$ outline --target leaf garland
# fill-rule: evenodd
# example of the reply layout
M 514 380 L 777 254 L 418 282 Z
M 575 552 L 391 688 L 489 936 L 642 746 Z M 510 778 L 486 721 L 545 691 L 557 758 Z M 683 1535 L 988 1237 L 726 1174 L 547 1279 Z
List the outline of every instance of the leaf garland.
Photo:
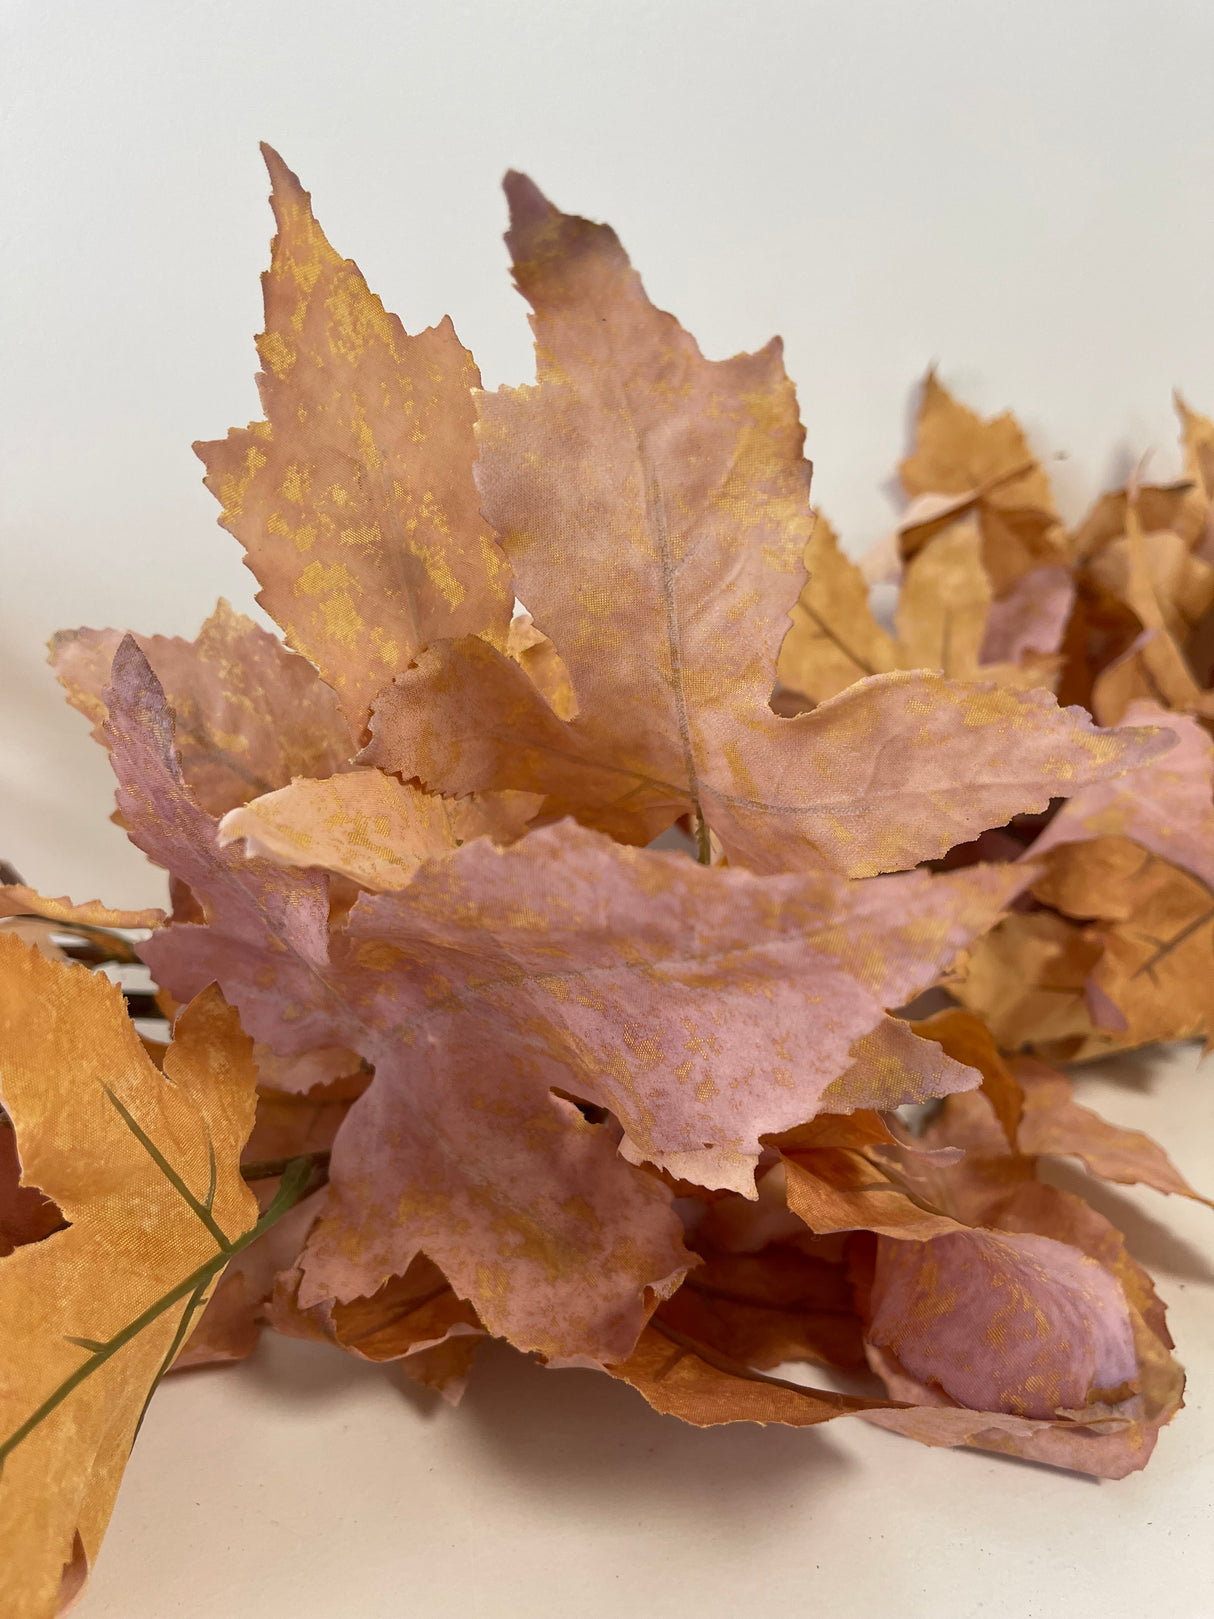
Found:
M 1184 1388 L 1159 1298 L 1112 1224 L 1040 1175 L 1044 1159 L 1076 1156 L 1092 1174 L 1206 1202 L 1154 1142 L 1083 1107 L 1057 1063 L 1156 1040 L 1214 1035 L 1208 964 L 1214 941 L 1214 426 L 1180 400 L 1184 477 L 1108 492 L 1073 531 L 1060 518 L 1043 463 L 1010 413 L 984 422 L 929 372 L 901 481 L 909 502 L 888 542 L 859 567 L 812 505 L 798 408 L 778 344 L 716 362 L 648 298 L 614 231 L 558 210 L 522 175 L 507 176 L 510 257 L 536 336 L 536 383 L 486 393 L 449 320 L 411 337 L 328 241 L 296 176 L 267 148 L 276 226 L 259 347 L 264 420 L 196 449 L 283 641 L 220 604 L 194 641 L 79 628 L 53 638 L 53 668 L 114 765 L 119 824 L 171 881 L 169 914 L 49 898 L 0 872 L 0 1319 L 4 1333 L 0 1495 L 5 1613 L 47 1619 L 75 1595 L 93 1562 L 146 1401 L 171 1367 L 243 1358 L 266 1327 L 400 1368 L 457 1401 L 488 1334 L 558 1365 L 594 1366 L 686 1422 L 812 1425 L 849 1414 L 930 1445 L 977 1447 L 1115 1479 L 1145 1465 Z M 781 1375 L 798 1362 L 853 1380 L 848 1394 Z M 870 579 L 900 584 L 892 626 L 874 612 Z

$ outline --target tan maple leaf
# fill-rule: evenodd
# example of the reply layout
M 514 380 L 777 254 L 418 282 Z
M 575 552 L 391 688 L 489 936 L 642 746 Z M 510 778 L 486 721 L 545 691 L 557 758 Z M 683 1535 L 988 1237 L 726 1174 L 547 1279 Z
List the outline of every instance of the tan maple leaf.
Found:
M 907 561 L 943 529 L 971 513 L 979 524 L 982 540 L 982 563 L 997 596 L 1003 596 L 1023 575 L 1040 567 L 1064 564 L 1068 560 L 1065 534 L 1057 514 L 1049 479 L 1014 416 L 1008 412 L 985 421 L 949 394 L 932 368 L 924 379 L 917 417 L 915 446 L 899 467 L 901 481 L 912 502 L 899 523 L 901 552 Z
M 312 214 L 309 196 L 275 152 L 264 146 L 278 231 L 264 283 L 266 327 L 257 344 L 263 367 L 257 378 L 266 419 L 195 448 L 207 468 L 206 482 L 223 507 L 221 521 L 245 547 L 248 564 L 263 586 L 257 600 L 282 628 L 290 646 L 311 660 L 337 693 L 355 735 L 360 734 L 375 693 L 431 641 L 444 635 L 483 634 L 504 648 L 514 604 L 509 569 L 483 520 L 472 476 L 475 366 L 448 319 L 412 337 L 370 291 L 355 264 L 334 252 Z
M 1029 571 L 998 604 L 981 560 L 981 535 L 972 517 L 953 523 L 915 553 L 903 570 L 893 636 L 880 627 L 869 603 L 869 586 L 860 568 L 844 555 L 829 524 L 819 514 L 804 555 L 808 579 L 792 612 L 793 626 L 781 646 L 777 668 L 781 686 L 818 704 L 866 676 L 898 669 L 935 669 L 952 678 L 990 680 L 1013 687 L 1052 686 L 1060 660 L 1055 656 L 1074 592 L 1066 569 L 1042 567 Z
M 53 1200 L 67 1225 L 15 1248 L 0 1261 L 0 1336 L 5 1346 L 0 1388 L 0 1531 L 7 1550 L 0 1572 L 3 1611 L 14 1619 L 52 1619 L 63 1593 L 94 1562 L 144 1406 L 159 1377 L 168 1369 L 223 1267 L 255 1230 L 259 1211 L 237 1168 L 240 1149 L 252 1123 L 255 1075 L 248 1040 L 216 991 L 208 991 L 181 1014 L 162 1075 L 149 1060 L 126 1016 L 118 987 L 80 967 L 49 960 L 14 939 L 0 938 L 0 1093 L 15 1130 L 24 1181 Z
M 403 888 L 426 857 L 452 851 L 479 835 L 504 843 L 517 838 L 543 802 L 537 794 L 493 793 L 463 800 L 443 800 L 374 769 L 353 771 L 324 780 L 297 779 L 289 785 L 226 814 L 217 832 L 221 846 L 244 839 L 248 852 L 287 866 L 314 866 L 346 876 L 371 891 L 382 892 Z

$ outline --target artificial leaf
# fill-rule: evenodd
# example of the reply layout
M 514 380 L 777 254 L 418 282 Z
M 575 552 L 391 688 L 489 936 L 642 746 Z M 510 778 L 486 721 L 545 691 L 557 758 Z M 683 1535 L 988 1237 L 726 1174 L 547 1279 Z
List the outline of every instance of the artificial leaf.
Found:
M 650 304 L 613 231 L 558 212 L 522 176 L 508 178 L 515 279 L 535 310 L 539 383 L 483 396 L 477 481 L 524 601 L 565 661 L 577 695 L 578 717 L 563 724 L 517 667 L 475 638 L 432 647 L 379 697 L 364 760 L 447 794 L 508 788 L 546 793 L 548 819 L 569 814 L 624 841 L 645 842 L 691 811 L 706 854 L 710 827 L 730 860 L 760 870 L 795 869 L 826 860 L 857 876 L 911 865 L 1080 783 L 1146 759 L 1154 741 L 1095 733 L 1079 713 L 1060 712 L 1045 692 L 992 692 L 923 675 L 888 675 L 863 681 L 806 715 L 782 720 L 768 706 L 778 649 L 798 590 L 811 519 L 800 423 L 777 345 L 723 362 L 706 362 L 689 334 Z M 1010 779 L 1007 737 L 1017 736 Z
M 930 369 L 923 383 L 917 418 L 915 447 L 898 468 L 903 486 L 915 500 L 900 522 L 902 554 L 909 559 L 943 529 L 973 513 L 982 531 L 982 563 L 998 597 L 1004 595 L 1023 575 L 1039 567 L 1064 562 L 1066 551 L 1049 481 L 1013 416 L 1009 413 L 984 421 L 953 397 Z
M 654 1323 L 646 1328 L 629 1358 L 609 1367 L 612 1376 L 633 1386 L 654 1409 L 700 1427 L 732 1422 L 777 1423 L 794 1427 L 813 1426 L 845 1414 L 887 1407 L 889 1402 L 819 1390 L 757 1372 L 670 1327 Z
M 869 603 L 869 584 L 860 567 L 845 555 L 829 522 L 817 512 L 803 556 L 807 579 L 791 612 L 792 626 L 780 648 L 777 668 L 781 685 L 816 704 L 836 695 L 864 677 L 900 668 L 898 643 L 876 620 Z
M 262 588 L 257 600 L 280 625 L 290 646 L 310 659 L 337 693 L 354 733 L 361 731 L 374 694 L 436 637 L 484 633 L 504 647 L 514 599 L 508 569 L 480 515 L 471 469 L 475 455 L 473 390 L 480 376 L 448 320 L 411 337 L 368 288 L 357 267 L 334 252 L 313 216 L 309 196 L 275 152 L 265 146 L 277 231 L 264 284 L 266 329 L 257 342 L 263 368 L 257 379 L 266 420 L 194 447 L 207 468 L 206 482 L 223 507 L 221 521 L 240 541 Z
M 500 842 L 516 838 L 541 805 L 537 795 L 500 793 L 464 800 L 444 800 L 375 770 L 363 770 L 322 780 L 300 780 L 226 814 L 217 833 L 221 846 L 244 839 L 248 852 L 286 866 L 315 866 L 347 876 L 374 893 L 403 888 L 426 857 L 452 851 L 476 836 L 487 835 Z
M 205 831 L 176 770 L 162 698 L 136 647 L 116 657 L 110 723 L 124 815 L 134 838 L 155 859 L 192 849 L 188 879 L 211 915 L 210 925 L 172 928 L 144 952 L 179 999 L 199 975 L 219 977 L 256 1037 L 284 1051 L 314 1043 L 353 1046 L 376 1068 L 376 1081 L 352 1111 L 334 1147 L 332 1206 L 312 1238 L 302 1305 L 372 1293 L 423 1249 L 474 1303 L 487 1326 L 554 1357 L 577 1353 L 568 1336 L 594 1325 L 560 1318 L 562 1272 L 537 1249 L 531 1288 L 506 1298 L 485 1253 L 511 1252 L 518 1266 L 541 1237 L 580 1256 L 565 1285 L 604 1288 L 615 1310 L 631 1288 L 630 1327 L 600 1317 L 599 1333 L 636 1336 L 641 1285 L 660 1286 L 678 1265 L 656 1183 L 630 1176 L 600 1127 L 588 1125 L 563 1096 L 610 1108 L 625 1129 L 625 1153 L 712 1184 L 746 1188 L 761 1150 L 759 1136 L 810 1115 L 827 1084 L 850 1066 L 852 1043 L 930 980 L 1022 886 L 1028 875 L 1008 867 L 850 883 L 827 874 L 761 879 L 743 871 L 701 869 L 681 856 L 627 851 L 573 827 L 555 827 L 501 853 L 482 839 L 424 866 L 403 891 L 360 901 L 334 939 L 331 959 L 307 915 L 310 890 L 271 889 L 265 862 L 249 861 L 244 894 L 228 851 L 205 848 Z M 632 1232 L 629 1263 L 656 1267 L 645 1279 L 607 1263 L 613 1221 Z M 530 1209 L 528 1231 L 518 1229 L 520 1207 Z M 486 1196 L 500 1181 L 500 1211 Z
M 0 1521 L 7 1546 L 22 1548 L 3 1568 L 4 1611 L 15 1619 L 47 1619 L 57 1611 L 62 1576 L 78 1535 L 87 1564 L 94 1562 L 143 1407 L 232 1251 L 254 1228 L 259 1212 L 237 1169 L 238 1154 L 253 1120 L 254 1071 L 248 1042 L 218 995 L 210 991 L 183 1013 L 162 1075 L 150 1063 L 124 1013 L 119 988 L 77 966 L 52 962 L 14 940 L 0 938 L 0 1016 L 5 1034 L 0 1076 L 4 1107 L 14 1123 L 24 1177 L 57 1203 L 68 1226 L 13 1250 L 0 1263 L 0 1319 L 3 1341 Z
M 1019 1147 L 1023 1153 L 1078 1157 L 1092 1174 L 1122 1184 L 1146 1184 L 1162 1192 L 1184 1196 L 1206 1203 L 1211 1201 L 1195 1191 L 1173 1165 L 1164 1150 L 1145 1133 L 1113 1125 L 1091 1109 L 1075 1102 L 1071 1080 L 1057 1069 L 1028 1057 L 1013 1058 L 1010 1066 L 1024 1097 L 1023 1113 L 1018 1132 Z
M 981 1017 L 1003 1050 L 1015 1050 L 1028 1046 L 1064 1061 L 1078 1054 L 1093 1034 L 1093 1019 L 1086 995 L 1092 971 L 1102 957 L 1102 944 L 1095 931 L 1048 909 L 1009 914 L 968 950 L 963 966 L 950 982 L 949 989 L 963 1005 Z
M 1071 589 L 1064 569 L 1036 569 L 1017 582 L 992 621 L 996 604 L 980 557 L 981 536 L 974 520 L 961 520 L 921 549 L 906 565 L 897 610 L 895 639 L 879 626 L 869 604 L 867 582 L 859 568 L 842 554 L 830 527 L 818 516 L 804 555 L 808 579 L 792 612 L 793 626 L 780 648 L 778 669 L 781 686 L 818 704 L 867 675 L 899 669 L 936 669 L 955 679 L 987 679 L 1014 686 L 1050 685 L 1054 666 L 1050 658 L 1061 637 Z M 1057 575 L 1066 580 L 1059 612 Z M 1013 655 L 1000 662 L 1004 649 Z
M 296 776 L 327 776 L 345 767 L 354 748 L 335 695 L 306 660 L 289 652 L 276 638 L 221 601 L 193 642 L 163 636 L 135 637 L 161 683 L 173 712 L 183 773 L 200 805 L 217 816 L 257 796 L 284 786 Z M 122 631 L 82 629 L 58 632 L 51 640 L 50 660 L 73 705 L 93 722 L 95 738 L 103 741 L 107 712 L 103 696 Z
M 1119 1232 L 1082 1201 L 1037 1182 L 1023 1182 L 1009 1197 L 997 1216 L 1003 1244 L 996 1261 L 1015 1255 L 1002 1293 L 988 1299 L 975 1287 L 974 1261 L 987 1261 L 993 1234 L 976 1250 L 977 1233 L 948 1256 L 878 1239 L 893 1268 L 887 1275 L 894 1289 L 879 1288 L 874 1305 L 884 1313 L 877 1332 L 908 1347 L 923 1376 L 908 1370 L 896 1354 L 870 1338 L 870 1359 L 892 1395 L 913 1409 L 872 1413 L 866 1419 L 929 1444 L 969 1445 L 1115 1479 L 1146 1466 L 1160 1430 L 1180 1408 L 1184 1377 L 1172 1356 L 1163 1310 L 1144 1272 L 1129 1256 Z M 954 1360 L 960 1322 L 951 1312 L 914 1313 L 926 1275 L 944 1274 L 955 1286 L 968 1287 L 981 1315 L 1004 1309 L 1006 1317 L 992 1319 L 986 1370 L 973 1387 L 974 1397 L 997 1396 L 1006 1405 L 1034 1406 L 1040 1392 L 1083 1401 L 1077 1406 L 1057 1406 L 1053 1418 L 1036 1418 L 1002 1410 L 976 1410 L 950 1400 L 939 1378 L 965 1376 L 977 1357 Z M 1058 1284 L 1069 1270 L 1078 1288 L 1069 1294 L 1058 1293 Z M 1046 1320 L 1070 1329 L 1053 1336 L 1039 1330 Z M 1013 1335 L 1018 1315 L 1022 1326 L 1019 1344 Z M 976 1331 L 967 1340 L 977 1350 Z M 1121 1372 L 1122 1383 L 1107 1384 Z
M 70 933 L 74 928 L 99 929 L 147 929 L 159 927 L 166 917 L 161 909 L 123 910 L 110 907 L 97 900 L 76 903 L 65 897 L 52 898 L 40 894 L 24 884 L 7 884 L 0 887 L 0 918 L 36 918 L 59 925 L 61 931 Z
M 1024 1099 L 1017 1077 L 1002 1059 L 992 1035 L 980 1019 L 961 1009 L 948 1009 L 913 1024 L 914 1034 L 938 1042 L 948 1056 L 978 1071 L 981 1076 L 980 1088 L 992 1107 L 1009 1141 L 1015 1145 L 1023 1117 Z
M 1072 797 L 1032 846 L 1034 859 L 1064 845 L 1094 838 L 1115 837 L 1129 839 L 1214 887 L 1214 746 L 1204 728 L 1192 717 L 1168 713 L 1154 704 L 1143 704 L 1130 710 L 1134 722 L 1166 724 L 1177 738 L 1177 745 L 1147 770 L 1132 770 L 1118 780 L 1086 787 Z
M 390 1277 L 372 1296 L 356 1298 L 346 1303 L 327 1301 L 304 1311 L 297 1302 L 301 1277 L 298 1266 L 279 1277 L 269 1315 L 270 1322 L 281 1333 L 333 1344 L 361 1358 L 377 1362 L 396 1361 L 416 1381 L 439 1392 L 453 1405 L 461 1398 L 475 1354 L 485 1334 L 473 1307 L 457 1296 L 437 1266 L 423 1254 L 416 1255 L 403 1276 Z

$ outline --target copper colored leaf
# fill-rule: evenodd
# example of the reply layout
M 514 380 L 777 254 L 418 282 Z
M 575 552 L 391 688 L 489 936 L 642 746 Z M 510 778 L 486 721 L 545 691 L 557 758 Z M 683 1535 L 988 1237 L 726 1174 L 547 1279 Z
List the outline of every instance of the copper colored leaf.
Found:
M 1056 565 L 1065 559 L 1063 539 L 1047 475 L 1032 452 L 1018 423 L 1009 412 L 985 421 L 953 397 L 931 369 L 924 380 L 917 418 L 915 447 L 898 469 L 905 489 L 915 499 L 900 524 L 903 555 L 909 559 L 943 529 L 972 513 L 981 527 L 983 566 L 998 596 L 1004 596 L 1024 574 L 1042 565 Z
M 860 568 L 843 553 L 830 523 L 818 512 L 803 556 L 807 579 L 791 612 L 792 626 L 781 645 L 777 668 L 781 685 L 810 699 L 815 704 L 834 696 L 863 677 L 900 668 L 897 642 L 879 625 L 870 608 L 868 583 Z
M 223 506 L 222 522 L 240 540 L 262 588 L 257 600 L 281 626 L 290 646 L 310 659 L 337 693 L 354 732 L 360 732 L 375 692 L 437 637 L 484 633 L 504 647 L 514 599 L 508 569 L 479 513 L 471 466 L 475 456 L 472 392 L 480 376 L 449 321 L 411 337 L 368 288 L 356 265 L 336 254 L 313 217 L 309 196 L 275 152 L 265 147 L 277 228 L 270 269 L 263 278 L 266 328 L 257 344 L 263 366 L 257 378 L 266 419 L 195 448 L 207 467 L 207 484 Z
M 122 910 L 109 907 L 97 900 L 76 903 L 65 897 L 53 898 L 39 894 L 24 884 L 0 885 L 0 917 L 34 917 L 60 924 L 62 932 L 70 932 L 74 925 L 91 929 L 144 929 L 160 927 L 164 920 L 164 912 L 156 907 L 139 910 Z
M 0 1577 L 4 1613 L 16 1619 L 49 1619 L 57 1610 L 61 1578 L 78 1536 L 87 1565 L 94 1562 L 144 1404 L 234 1245 L 257 1221 L 257 1206 L 236 1169 L 239 1151 L 252 1122 L 254 1074 L 248 1042 L 218 995 L 211 991 L 183 1013 L 162 1075 L 150 1064 L 123 1010 L 119 988 L 79 967 L 52 962 L 12 940 L 0 938 L 0 1017 L 4 1036 L 0 1088 L 15 1129 L 25 1177 L 56 1202 L 69 1225 L 0 1259 L 0 1331 L 5 1353 L 0 1386 L 0 1525 L 7 1550 Z
M 844 1414 L 886 1406 L 887 1402 L 820 1390 L 762 1374 L 669 1327 L 653 1324 L 646 1328 L 630 1357 L 608 1368 L 612 1376 L 631 1385 L 659 1412 L 674 1415 L 698 1427 L 740 1421 L 781 1424 L 795 1427 L 812 1426 Z
M 1024 1109 L 1024 1099 L 1016 1075 L 1002 1059 L 992 1035 L 980 1019 L 960 1009 L 949 1009 L 912 1024 L 915 1033 L 925 1039 L 938 1042 L 948 1056 L 967 1065 L 981 1074 L 981 1090 L 990 1103 L 1009 1141 L 1015 1145 Z
M 417 1381 L 440 1392 L 452 1404 L 458 1403 L 484 1332 L 473 1308 L 457 1296 L 434 1262 L 419 1254 L 411 1263 L 405 1275 L 390 1277 L 372 1296 L 356 1298 L 344 1304 L 329 1301 L 302 1311 L 298 1302 L 300 1275 L 297 1267 L 280 1276 L 269 1313 L 271 1324 L 283 1334 L 331 1343 L 359 1357 L 376 1362 L 396 1361 Z

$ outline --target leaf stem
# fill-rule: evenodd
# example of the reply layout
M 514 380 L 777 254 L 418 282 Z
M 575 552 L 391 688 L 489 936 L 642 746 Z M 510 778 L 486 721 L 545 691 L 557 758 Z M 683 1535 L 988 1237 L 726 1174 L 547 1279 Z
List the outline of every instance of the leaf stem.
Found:
M 698 862 L 705 866 L 712 866 L 712 854 L 710 832 L 698 801 L 694 806 L 695 816 L 695 834 Z
M 281 1176 L 291 1163 L 300 1161 L 300 1156 L 306 1156 L 315 1168 L 327 1169 L 332 1155 L 328 1149 L 305 1155 L 252 1161 L 240 1165 L 240 1173 L 246 1183 Z
M 103 1086 L 105 1093 L 128 1128 L 148 1153 L 162 1173 L 213 1237 L 222 1252 L 233 1252 L 230 1240 L 211 1214 L 209 1199 L 213 1194 L 213 1187 L 205 1203 L 197 1198 L 121 1101 L 108 1086 Z M 208 1142 L 211 1152 L 211 1169 L 214 1173 L 213 1146 Z
M 0 1446 L 0 1469 L 12 1452 L 78 1387 L 102 1365 L 177 1302 L 196 1294 L 200 1297 L 214 1277 L 226 1266 L 232 1256 L 250 1245 L 275 1224 L 306 1194 L 316 1165 L 313 1155 L 291 1159 L 285 1168 L 279 1188 L 272 1202 L 253 1227 L 197 1268 L 110 1338 L 96 1347 L 85 1362 L 66 1378 L 42 1403 Z

